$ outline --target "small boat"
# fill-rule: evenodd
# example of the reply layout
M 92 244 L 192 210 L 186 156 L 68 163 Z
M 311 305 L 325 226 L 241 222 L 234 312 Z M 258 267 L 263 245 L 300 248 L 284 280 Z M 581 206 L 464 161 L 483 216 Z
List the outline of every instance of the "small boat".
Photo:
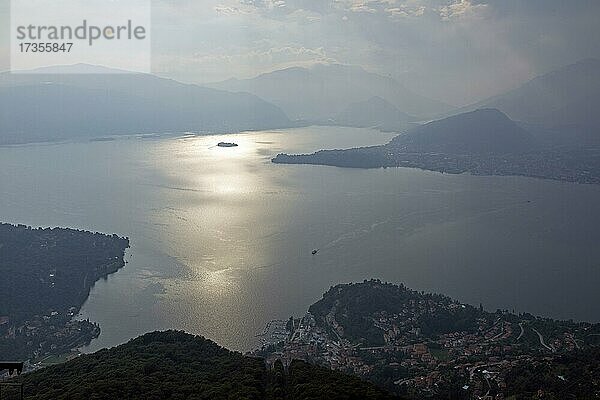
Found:
M 238 144 L 230 142 L 221 142 L 216 145 L 219 147 L 238 147 Z
M 319 251 L 319 249 L 316 249 L 312 250 L 312 255 L 316 255 Z

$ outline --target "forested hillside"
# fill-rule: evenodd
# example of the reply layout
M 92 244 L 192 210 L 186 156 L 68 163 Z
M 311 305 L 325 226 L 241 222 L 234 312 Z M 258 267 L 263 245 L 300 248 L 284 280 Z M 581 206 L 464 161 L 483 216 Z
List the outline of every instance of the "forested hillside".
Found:
M 124 258 L 125 249 L 129 247 L 129 239 L 117 236 L 60 228 L 33 228 L 23 225 L 0 224 L 0 359 L 37 360 L 50 355 L 59 355 L 68 353 L 73 349 L 86 344 L 99 335 L 100 327 L 90 321 L 74 319 L 96 281 L 109 275 L 125 265 Z
M 279 362 L 269 369 L 263 359 L 248 357 L 225 349 L 206 339 L 177 331 L 149 333 L 117 347 L 82 356 L 64 364 L 44 369 L 24 376 L 25 394 L 28 399 L 173 399 L 202 399 L 213 400 L 226 399 L 247 400 L 293 399 L 387 399 L 392 397 L 371 384 L 354 377 L 307 364 L 301 361 L 294 361 L 287 369 Z

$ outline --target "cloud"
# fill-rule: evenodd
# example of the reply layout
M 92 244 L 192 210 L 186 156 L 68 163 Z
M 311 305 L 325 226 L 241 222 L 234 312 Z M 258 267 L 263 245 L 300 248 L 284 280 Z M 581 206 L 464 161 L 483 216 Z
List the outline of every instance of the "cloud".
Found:
M 467 18 L 484 17 L 484 13 L 487 9 L 487 4 L 482 2 L 474 3 L 470 0 L 333 0 L 333 2 L 338 9 L 345 12 L 352 13 L 380 14 L 393 18 L 419 17 L 427 15 L 434 16 L 444 21 L 449 21 Z
M 334 0 L 334 4 L 340 9 L 347 12 L 360 13 L 368 13 L 373 14 L 381 11 L 384 5 L 388 5 L 396 1 L 390 0 Z
M 214 7 L 215 12 L 220 15 L 234 15 L 247 14 L 247 12 L 237 7 L 219 5 Z
M 427 9 L 424 5 L 406 4 L 401 4 L 397 7 L 391 7 L 385 9 L 386 13 L 391 17 L 419 17 L 424 15 Z
M 287 15 L 287 19 L 296 21 L 300 23 L 311 23 L 320 21 L 322 19 L 322 15 L 318 13 L 311 11 L 302 9 L 298 9 Z
M 239 0 L 239 2 L 242 6 L 246 6 L 250 7 L 256 11 L 261 13 L 277 11 L 283 11 L 287 6 L 286 1 L 282 0 Z
M 478 4 L 474 4 L 469 0 L 462 0 L 439 8 L 439 14 L 444 21 L 449 21 L 454 19 L 465 18 L 474 18 L 483 17 L 488 8 L 487 4 L 480 3 Z
M 257 61 L 263 64 L 271 66 L 276 69 L 280 66 L 299 61 L 311 63 L 324 62 L 335 62 L 335 59 L 329 58 L 326 51 L 323 47 L 313 48 L 290 46 L 268 48 L 264 50 L 254 50 L 246 53 L 234 54 L 195 54 L 194 59 L 201 61 L 213 61 L 217 59 L 226 60 L 231 63 L 246 62 L 252 60 Z
M 238 51 L 209 52 L 197 52 L 190 55 L 162 56 L 156 58 L 156 72 L 166 76 L 176 75 L 179 79 L 187 81 L 198 81 L 198 76 L 202 76 L 202 82 L 215 82 L 233 76 L 241 78 L 252 77 L 264 72 L 276 70 L 294 66 L 311 66 L 318 63 L 338 63 L 337 59 L 328 55 L 327 50 L 322 47 L 311 48 L 299 46 L 266 47 L 272 43 L 265 41 L 259 44 L 264 49 L 238 49 Z
M 378 10 L 371 5 L 375 3 L 376 2 L 371 1 L 353 1 L 349 6 L 348 11 L 355 12 L 361 12 L 374 13 Z
M 283 0 L 240 0 L 240 4 L 248 5 L 252 6 L 256 8 L 261 8 L 272 9 L 281 8 L 286 6 L 286 2 Z
M 600 13 L 600 0 L 579 0 L 575 3 L 562 0 L 230 0 L 153 0 L 160 5 L 155 13 L 154 52 L 160 69 L 174 78 L 202 82 L 226 79 L 233 76 L 247 77 L 278 68 L 334 60 L 339 63 L 360 65 L 369 70 L 394 77 L 417 92 L 455 104 L 467 103 L 511 88 L 536 75 L 583 58 L 600 56 L 600 42 L 592 39 L 600 34 L 597 17 Z

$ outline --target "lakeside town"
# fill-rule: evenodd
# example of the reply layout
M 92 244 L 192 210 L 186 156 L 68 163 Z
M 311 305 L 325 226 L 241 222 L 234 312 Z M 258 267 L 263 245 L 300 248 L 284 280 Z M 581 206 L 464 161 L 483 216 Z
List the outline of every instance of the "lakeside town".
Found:
M 474 175 L 499 176 L 521 176 L 587 184 L 600 184 L 600 149 L 593 147 L 582 149 L 554 149 L 516 154 L 492 155 L 462 154 L 452 154 L 428 152 L 402 152 L 387 145 L 381 146 L 342 150 L 322 150 L 312 154 L 295 155 L 279 154 L 271 161 L 275 163 L 292 164 L 310 164 L 357 168 L 383 168 L 398 167 L 415 168 L 451 174 L 470 173 Z
M 68 313 L 61 313 L 53 310 L 49 315 L 35 315 L 30 319 L 11 326 L 7 317 L 0 318 L 0 342 L 8 346 L 12 346 L 22 354 L 26 354 L 29 358 L 24 362 L 24 371 L 32 371 L 53 364 L 63 362 L 76 357 L 79 353 L 76 349 L 89 344 L 94 339 L 100 335 L 100 326 L 88 320 L 82 320 L 74 319 L 76 310 L 74 306 Z
M 332 289 L 301 318 L 269 323 L 268 335 L 263 336 L 262 348 L 254 353 L 266 358 L 269 364 L 281 359 L 286 365 L 295 359 L 301 359 L 358 376 L 376 383 L 395 393 L 415 398 L 426 398 L 454 392 L 458 398 L 473 399 L 506 399 L 520 378 L 516 372 L 525 366 L 531 370 L 538 364 L 550 365 L 565 354 L 577 354 L 596 347 L 600 342 L 600 325 L 538 318 L 528 314 L 516 315 L 502 310 L 492 313 L 436 295 L 425 295 L 405 288 L 374 281 L 369 281 L 359 285 L 341 285 Z M 381 298 L 383 307 L 362 307 L 355 304 L 382 291 L 387 292 Z M 554 378 L 558 383 L 575 384 L 573 376 L 557 367 Z

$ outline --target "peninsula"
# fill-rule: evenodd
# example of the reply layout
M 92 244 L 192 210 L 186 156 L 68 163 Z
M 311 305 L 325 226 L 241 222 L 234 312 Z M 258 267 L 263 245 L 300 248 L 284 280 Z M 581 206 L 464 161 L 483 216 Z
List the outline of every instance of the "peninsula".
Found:
M 0 359 L 29 360 L 33 363 L 69 352 L 73 349 L 86 344 L 99 335 L 100 327 L 92 322 L 74 319 L 96 281 L 106 277 L 124 266 L 124 252 L 129 246 L 129 240 L 118 236 L 61 228 L 33 228 L 23 225 L 0 224 L 0 294 Z
M 309 164 L 356 168 L 372 168 L 407 167 L 453 174 L 470 173 L 476 175 L 524 176 L 581 183 L 600 184 L 600 146 L 548 146 L 539 144 L 535 138 L 498 110 L 492 109 L 482 109 L 422 125 L 396 137 L 386 145 L 340 150 L 323 150 L 310 154 L 293 155 L 279 154 L 271 162 L 283 164 Z
M 273 330 L 271 343 L 263 339 L 264 347 L 254 354 L 263 357 L 270 363 L 280 360 L 285 364 L 299 359 L 361 377 L 401 396 L 412 399 L 435 398 L 471 399 L 476 398 L 565 398 L 566 393 L 582 399 L 600 390 L 600 324 L 555 320 L 501 310 L 490 312 L 478 307 L 461 303 L 446 296 L 415 291 L 403 286 L 371 280 L 355 284 L 342 284 L 330 288 L 319 301 L 311 305 L 304 316 L 269 324 L 279 328 Z

